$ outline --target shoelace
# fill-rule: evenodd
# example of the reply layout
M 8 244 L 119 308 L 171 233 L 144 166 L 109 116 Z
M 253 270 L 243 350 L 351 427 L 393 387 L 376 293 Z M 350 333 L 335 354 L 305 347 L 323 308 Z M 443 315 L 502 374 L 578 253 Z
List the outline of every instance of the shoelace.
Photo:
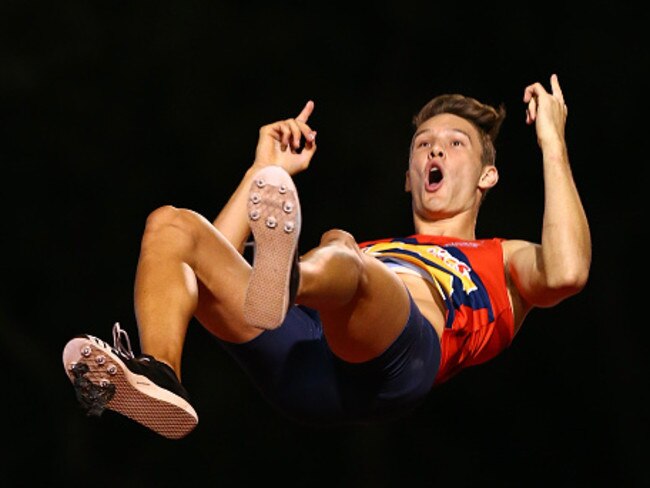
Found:
M 134 358 L 129 337 L 126 331 L 121 328 L 119 322 L 114 323 L 113 330 L 112 329 L 114 347 L 119 353 L 130 359 Z M 122 344 L 122 340 L 126 341 L 126 345 Z

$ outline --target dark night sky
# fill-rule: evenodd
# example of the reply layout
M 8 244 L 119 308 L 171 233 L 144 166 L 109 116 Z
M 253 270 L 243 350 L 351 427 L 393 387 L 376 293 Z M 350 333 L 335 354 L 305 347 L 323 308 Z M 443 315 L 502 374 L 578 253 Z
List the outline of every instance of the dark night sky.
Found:
M 532 3 L 464 9 L 464 5 L 387 1 L 339 7 L 329 3 L 283 2 L 252 8 L 241 2 L 29 2 L 7 1 L 0 3 L 0 154 L 3 220 L 0 295 L 0 337 L 6 430 L 0 482 L 4 486 L 84 482 L 96 486 L 246 485 L 255 482 L 319 486 L 391 487 L 396 486 L 647 486 L 648 354 L 642 331 L 647 325 L 633 316 L 643 284 L 637 257 L 645 215 L 641 213 L 646 161 L 639 156 L 648 134 L 637 113 L 645 111 L 649 64 L 642 14 L 594 3 L 586 11 L 568 2 L 556 9 Z M 552 72 L 558 73 L 569 108 L 567 136 L 574 173 L 592 225 L 595 258 L 586 291 L 551 310 L 534 310 L 512 347 L 490 363 L 468 371 L 431 394 L 425 405 L 409 418 L 384 426 L 326 429 L 307 428 L 279 417 L 260 397 L 229 358 L 197 323 L 190 326 L 182 375 L 201 419 L 197 430 L 181 441 L 168 441 L 108 411 L 100 420 L 84 417 L 60 361 L 63 346 L 74 334 L 87 332 L 109 340 L 112 323 L 119 320 L 135 341 L 132 290 L 140 237 L 147 214 L 164 203 L 192 208 L 212 219 L 252 160 L 260 125 L 297 114 L 307 99 L 316 100 L 311 124 L 318 132 L 318 151 L 308 172 L 296 176 L 303 209 L 302 251 L 316 244 L 323 231 L 336 226 L 350 231 L 360 240 L 411 233 L 409 198 L 402 190 L 413 113 L 435 94 L 458 91 L 507 108 L 508 115 L 497 144 L 501 181 L 485 202 L 478 228 L 479 235 L 539 239 L 542 204 L 541 162 L 533 130 L 524 124 L 523 89 L 534 80 L 547 84 Z

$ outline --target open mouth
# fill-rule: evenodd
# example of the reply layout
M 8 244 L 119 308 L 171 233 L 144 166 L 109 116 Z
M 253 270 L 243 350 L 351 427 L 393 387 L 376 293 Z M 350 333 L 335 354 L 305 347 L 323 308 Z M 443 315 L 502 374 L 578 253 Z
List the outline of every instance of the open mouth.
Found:
M 435 185 L 441 182 L 443 178 L 443 176 L 441 170 L 436 166 L 431 166 L 428 173 L 428 181 L 429 185 Z

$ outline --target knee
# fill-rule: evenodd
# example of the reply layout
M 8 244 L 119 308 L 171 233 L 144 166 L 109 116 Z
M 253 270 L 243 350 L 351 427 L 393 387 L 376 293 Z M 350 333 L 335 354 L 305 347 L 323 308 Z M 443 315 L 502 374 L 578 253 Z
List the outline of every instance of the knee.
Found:
M 359 270 L 363 270 L 363 256 L 354 237 L 348 232 L 338 229 L 331 229 L 322 234 L 320 245 L 321 248 L 328 248 L 332 250 L 334 255 L 345 258 L 351 266 Z
M 322 234 L 320 243 L 322 246 L 327 245 L 340 245 L 347 248 L 353 249 L 357 249 L 357 244 L 353 236 L 349 233 L 340 229 L 331 229 Z
M 163 228 L 171 226 L 179 226 L 182 219 L 181 214 L 182 210 L 170 205 L 167 205 L 160 207 L 151 212 L 147 218 L 145 226 L 145 232 L 154 232 Z
M 179 239 L 180 236 L 190 237 L 192 235 L 191 228 L 191 218 L 189 218 L 188 211 L 174 207 L 170 205 L 166 205 L 158 208 L 149 214 L 146 221 L 142 242 L 143 246 L 150 245 L 161 241 L 170 242 L 174 241 L 180 243 L 186 239 Z M 168 238 L 173 233 L 173 239 Z

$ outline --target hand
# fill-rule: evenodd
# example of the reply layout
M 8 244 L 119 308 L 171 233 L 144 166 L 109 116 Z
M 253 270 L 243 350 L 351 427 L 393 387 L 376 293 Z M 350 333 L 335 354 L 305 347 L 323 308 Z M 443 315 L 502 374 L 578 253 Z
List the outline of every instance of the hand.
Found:
M 562 91 L 556 74 L 553 74 L 550 79 L 551 87 L 551 94 L 548 93 L 541 83 L 534 83 L 526 87 L 523 100 L 527 104 L 526 115 L 526 123 L 530 125 L 534 123 L 536 128 L 538 142 L 541 146 L 555 141 L 564 144 L 564 133 L 568 109 L 565 103 Z
M 308 126 L 307 122 L 314 109 L 314 102 L 310 100 L 306 104 L 298 116 L 266 125 L 260 128 L 255 160 L 253 166 L 257 168 L 272 165 L 276 165 L 282 167 L 291 175 L 301 172 L 307 168 L 316 150 L 315 138 L 317 133 Z M 303 137 L 305 142 L 303 148 L 301 145 Z

